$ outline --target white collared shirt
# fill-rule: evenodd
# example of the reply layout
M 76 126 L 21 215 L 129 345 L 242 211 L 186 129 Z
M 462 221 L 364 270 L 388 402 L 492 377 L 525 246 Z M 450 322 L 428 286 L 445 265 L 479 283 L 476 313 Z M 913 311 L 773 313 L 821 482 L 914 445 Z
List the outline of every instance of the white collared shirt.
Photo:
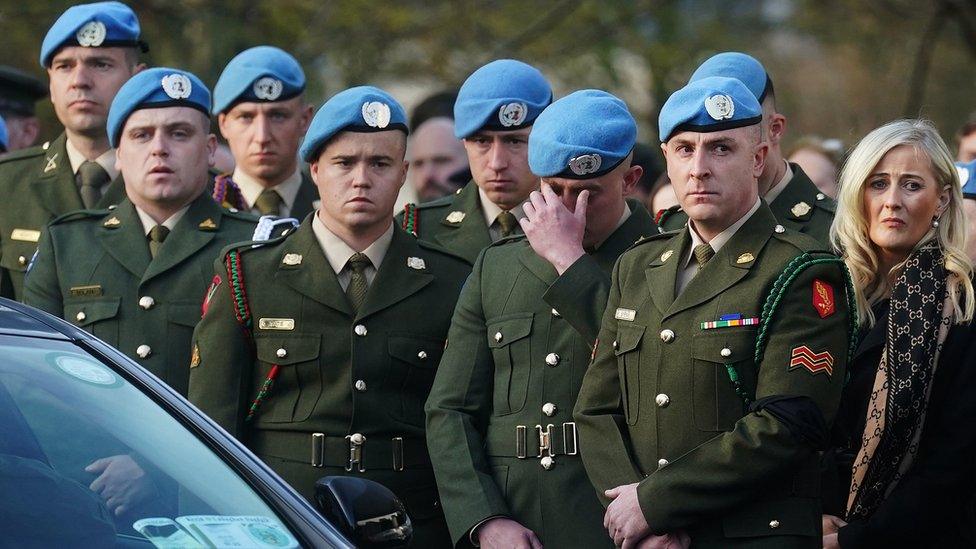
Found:
M 152 217 L 137 206 L 135 208 L 144 229 L 144 233 L 147 237 L 154 226 L 161 224 L 171 231 L 186 213 L 190 205 L 188 204 L 161 223 L 157 223 Z
M 780 181 L 767 192 L 764 198 L 769 205 L 779 196 L 789 183 L 793 176 L 793 172 L 788 162 L 784 160 L 786 167 L 784 174 Z
M 326 227 L 317 214 L 313 216 L 312 225 L 313 232 L 321 247 L 325 256 L 336 275 L 344 292 L 351 281 L 351 269 L 346 268 L 348 261 L 356 251 Z M 393 224 L 391 223 L 388 229 L 362 252 L 370 259 L 372 266 L 366 268 L 367 283 L 371 285 L 393 239 Z
M 293 174 L 277 185 L 269 188 L 278 193 L 282 200 L 280 211 L 280 217 L 288 217 L 292 210 L 303 179 L 300 171 L 297 167 Z M 238 186 L 251 212 L 260 215 L 259 211 L 254 207 L 256 201 L 265 188 L 258 180 L 248 175 L 238 167 L 232 175 L 232 179 Z
M 485 192 L 479 186 L 478 190 L 482 211 L 484 215 L 486 225 L 489 229 L 489 233 L 492 241 L 494 242 L 502 238 L 501 229 L 496 220 L 499 214 L 504 210 L 490 200 Z M 518 220 L 524 217 L 521 204 L 509 210 Z
M 98 164 L 105 170 L 109 177 L 108 182 L 101 187 L 100 191 L 104 194 L 112 181 L 118 177 L 119 172 L 116 168 L 116 149 L 110 148 L 93 161 Z M 69 162 L 73 173 L 76 177 L 81 166 L 87 159 L 71 142 L 70 139 L 66 139 L 66 149 Z
M 695 228 L 693 220 L 689 219 L 687 226 L 692 241 L 688 251 L 682 259 L 679 269 L 675 296 L 680 295 L 690 281 L 698 272 L 698 262 L 693 260 L 695 247 L 702 244 L 709 244 L 716 254 L 727 244 L 739 229 L 760 208 L 761 202 L 757 197 L 755 204 L 746 213 L 730 226 L 707 242 L 702 239 Z

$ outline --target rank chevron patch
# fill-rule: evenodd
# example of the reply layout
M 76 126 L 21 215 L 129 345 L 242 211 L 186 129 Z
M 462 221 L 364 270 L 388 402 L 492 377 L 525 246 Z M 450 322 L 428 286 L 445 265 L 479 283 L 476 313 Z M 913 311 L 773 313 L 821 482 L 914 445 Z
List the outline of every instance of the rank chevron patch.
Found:
M 824 372 L 830 377 L 832 374 L 834 359 L 829 351 L 825 351 L 820 353 L 816 353 L 805 345 L 792 348 L 789 370 L 791 371 L 798 368 L 803 367 L 813 374 Z

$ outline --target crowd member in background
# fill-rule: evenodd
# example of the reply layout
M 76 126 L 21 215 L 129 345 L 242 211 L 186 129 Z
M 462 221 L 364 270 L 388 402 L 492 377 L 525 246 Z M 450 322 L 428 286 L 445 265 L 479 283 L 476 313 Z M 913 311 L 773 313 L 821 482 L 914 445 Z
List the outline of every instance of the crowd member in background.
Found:
M 762 136 L 768 147 L 765 168 L 759 180 L 759 195 L 769 206 L 777 220 L 787 228 L 799 231 L 812 236 L 825 245 L 829 245 L 829 229 L 833 216 L 834 202 L 824 193 L 820 192 L 798 165 L 787 162 L 783 157 L 782 142 L 787 132 L 787 118 L 777 110 L 775 93 L 772 80 L 761 63 L 751 56 L 737 52 L 724 52 L 711 57 L 701 64 L 692 75 L 689 82 L 712 76 L 734 78 L 744 83 L 762 105 Z M 675 207 L 659 218 L 659 224 L 666 230 L 672 230 L 686 226 L 688 215 Z
M 956 161 L 956 167 L 959 179 L 962 186 L 962 206 L 966 219 L 967 235 L 965 248 L 967 255 L 971 260 L 976 261 L 976 159 L 968 162 Z
M 8 151 L 20 150 L 31 146 L 35 143 L 41 132 L 40 122 L 35 114 L 35 103 L 48 95 L 48 91 L 43 82 L 33 76 L 15 68 L 7 66 L 0 66 L 0 116 L 6 121 L 8 133 Z
M 964 533 L 973 531 L 964 514 L 976 488 L 976 332 L 972 323 L 974 304 L 971 261 L 964 252 L 966 225 L 958 177 L 949 150 L 929 121 L 899 119 L 870 132 L 853 150 L 842 171 L 837 216 L 831 235 L 853 278 L 862 336 L 849 368 L 850 380 L 846 385 L 825 461 L 824 548 L 897 547 L 970 547 Z
M 553 94 L 550 85 L 539 70 L 520 61 L 505 59 L 490 62 L 478 69 L 467 78 L 458 93 L 454 108 L 455 118 L 455 136 L 463 141 L 473 179 L 456 193 L 419 206 L 409 204 L 399 216 L 405 228 L 421 238 L 440 245 L 472 262 L 484 248 L 493 242 L 521 231 L 518 221 L 523 216 L 521 205 L 531 192 L 539 187 L 539 182 L 528 166 L 528 136 L 536 117 L 552 102 Z
M 976 160 L 976 115 L 972 115 L 970 119 L 957 130 L 955 137 L 958 148 L 956 158 L 957 161 L 968 162 Z
M 659 149 L 651 146 L 645 143 L 637 143 L 634 147 L 633 164 L 641 166 L 643 171 L 641 177 L 628 197 L 638 200 L 645 205 L 650 203 L 650 197 L 653 187 L 659 176 L 663 172 Z
M 235 161 L 235 168 L 231 179 L 239 189 L 246 209 L 255 214 L 303 219 L 317 207 L 318 195 L 314 182 L 299 169 L 298 148 L 311 120 L 313 109 L 304 99 L 305 75 L 296 59 L 281 49 L 269 46 L 257 46 L 241 52 L 227 64 L 215 86 L 213 111 L 222 135 L 226 139 Z M 227 176 L 217 176 L 216 185 L 220 187 Z
M 529 160 L 533 173 L 542 178 L 543 189 L 532 193 L 525 207 L 525 237 L 513 237 L 486 248 L 460 298 L 445 351 L 427 405 L 428 443 L 455 547 L 472 543 L 486 548 L 573 547 L 611 546 L 602 526 L 600 504 L 594 493 L 579 488 L 587 484 L 571 414 L 609 292 L 610 272 L 616 258 L 638 238 L 658 232 L 640 202 L 624 199 L 642 173 L 631 157 L 638 127 L 623 101 L 599 90 L 582 90 L 556 101 L 537 118 L 529 138 Z
M 126 196 L 123 183 L 116 167 L 116 152 L 109 142 L 106 127 L 109 108 L 119 88 L 132 76 L 145 67 L 139 61 L 140 49 L 146 49 L 136 15 L 130 8 L 118 2 L 101 2 L 74 6 L 66 10 L 50 28 L 42 43 L 39 60 L 49 75 L 51 100 L 58 119 L 64 126 L 64 132 L 53 141 L 12 153 L 0 160 L 0 194 L 6 198 L 0 205 L 0 296 L 22 299 L 23 278 L 45 224 L 59 215 L 84 208 L 101 208 L 118 203 Z
M 788 157 L 788 161 L 798 165 L 803 170 L 822 193 L 832 198 L 836 198 L 837 192 L 837 177 L 843 153 L 843 145 L 836 139 L 823 139 L 813 136 L 804 136 L 797 141 Z
M 457 96 L 456 92 L 440 92 L 424 100 L 414 109 L 411 119 L 411 134 L 409 139 L 407 156 L 410 163 L 408 174 L 408 185 L 416 194 L 416 199 L 411 201 L 427 202 L 453 193 L 465 185 L 471 178 L 467 156 L 462 141 L 454 135 L 454 121 L 453 106 Z
M 404 502 L 415 529 L 413 545 L 421 548 L 450 546 L 424 435 L 424 406 L 442 353 L 457 295 L 470 271 L 470 264 L 406 233 L 393 220 L 393 203 L 406 175 L 406 117 L 401 106 L 383 90 L 362 85 L 333 95 L 315 114 L 300 150 L 320 193 L 321 207 L 293 232 L 255 248 L 250 242 L 231 248 L 216 265 L 215 282 L 195 337 L 193 361 L 189 363 L 191 401 L 256 453 L 300 493 L 312 500 L 318 478 L 329 475 L 361 475 L 387 486 Z M 241 317 L 238 303 L 248 311 Z
M 678 201 L 666 171 L 664 171 L 657 178 L 652 187 L 646 203 L 648 209 L 657 220 L 659 215 L 662 215 L 668 209 L 678 205 Z

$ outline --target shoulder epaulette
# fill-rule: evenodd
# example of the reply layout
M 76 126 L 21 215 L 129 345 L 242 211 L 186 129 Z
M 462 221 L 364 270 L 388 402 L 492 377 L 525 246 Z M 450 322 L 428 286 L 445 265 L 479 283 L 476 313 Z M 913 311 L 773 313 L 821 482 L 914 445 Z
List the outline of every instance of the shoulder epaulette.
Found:
M 402 229 L 415 237 L 418 236 L 419 219 L 417 212 L 418 206 L 413 203 L 407 203 L 404 207 L 404 211 L 402 223 Z
M 42 146 L 35 146 L 10 152 L 0 158 L 0 164 L 6 163 L 18 160 L 43 156 L 46 149 Z
M 489 247 L 495 247 L 522 241 L 526 240 L 527 237 L 521 233 L 513 234 L 507 237 L 503 237 L 489 245 Z
M 630 247 L 631 248 L 650 242 L 660 240 L 669 239 L 676 235 L 679 231 L 677 229 L 673 231 L 666 231 L 651 235 L 643 236 L 636 240 Z
M 822 199 L 818 198 L 815 202 L 815 206 L 827 211 L 833 214 L 836 210 L 836 202 L 829 197 L 826 197 Z
M 802 252 L 807 253 L 822 253 L 834 255 L 829 249 L 825 249 L 824 244 L 818 240 L 804 233 L 794 230 L 788 229 L 782 232 L 773 232 L 773 236 L 779 240 L 787 243 L 795 247 Z
M 61 215 L 53 219 L 49 224 L 54 225 L 68 222 L 78 220 L 98 217 L 102 217 L 108 214 L 113 210 L 109 209 L 91 209 L 89 210 L 76 210 Z
M 663 229 L 665 223 L 667 222 L 668 218 L 681 211 L 680 205 L 675 205 L 666 209 L 659 210 L 656 214 L 654 220 L 657 225 Z
M 428 202 L 426 202 L 414 205 L 418 210 L 422 210 L 432 208 L 441 207 L 453 204 L 456 194 L 451 194 Z
M 267 240 L 259 241 L 252 240 L 248 241 L 238 242 L 225 246 L 221 251 L 219 257 L 225 257 L 232 251 L 244 252 L 258 248 L 267 248 L 275 246 L 285 241 L 290 235 L 294 234 L 294 230 L 289 230 L 280 235 Z
M 418 239 L 417 244 L 422 248 L 433 251 L 460 261 L 470 266 L 471 262 L 463 257 L 446 248 L 427 241 Z

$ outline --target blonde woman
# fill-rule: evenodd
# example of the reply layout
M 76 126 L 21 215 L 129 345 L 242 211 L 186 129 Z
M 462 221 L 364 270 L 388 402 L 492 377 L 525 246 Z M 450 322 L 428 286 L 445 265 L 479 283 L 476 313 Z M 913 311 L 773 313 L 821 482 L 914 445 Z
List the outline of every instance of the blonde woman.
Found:
M 850 377 L 832 433 L 832 447 L 825 458 L 823 547 L 967 547 L 965 510 L 973 495 L 976 466 L 976 337 L 972 322 L 974 304 L 971 263 L 964 251 L 966 230 L 960 185 L 950 153 L 934 127 L 925 120 L 897 120 L 872 131 L 855 147 L 842 171 L 836 216 L 831 232 L 832 242 L 842 253 L 853 279 L 859 309 L 860 343 L 849 366 Z

